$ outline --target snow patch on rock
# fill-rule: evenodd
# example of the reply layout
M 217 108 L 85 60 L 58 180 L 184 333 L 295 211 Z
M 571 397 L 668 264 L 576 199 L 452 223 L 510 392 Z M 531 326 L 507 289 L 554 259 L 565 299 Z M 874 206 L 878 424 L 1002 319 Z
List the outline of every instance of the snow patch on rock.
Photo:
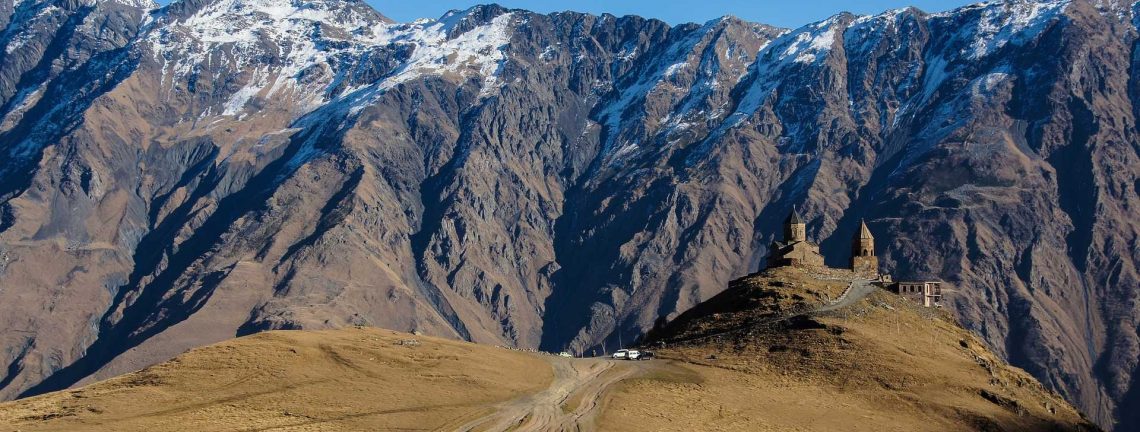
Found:
M 437 20 L 421 20 L 407 24 L 392 24 L 361 2 L 345 8 L 345 3 L 295 0 L 220 0 L 209 4 L 188 17 L 169 16 L 167 8 L 156 12 L 145 38 L 156 61 L 161 64 L 164 81 L 185 80 L 205 69 L 232 74 L 246 74 L 255 78 L 231 95 L 222 110 L 224 115 L 240 115 L 248 101 L 264 90 L 266 97 L 290 98 L 307 112 L 347 94 L 373 87 L 384 90 L 425 75 L 454 74 L 463 77 L 477 75 L 483 78 L 483 91 L 488 92 L 497 82 L 499 69 L 506 58 L 504 49 L 510 40 L 512 13 L 502 14 L 486 23 L 457 34 L 452 31 L 469 19 L 474 8 L 464 12 L 452 12 Z M 379 51 L 392 51 L 410 47 L 410 56 L 397 66 L 396 71 L 378 82 L 337 87 L 344 78 L 343 72 Z
M 795 63 L 810 64 L 820 60 L 828 53 L 835 41 L 834 17 L 826 21 L 814 24 L 800 31 L 794 32 L 794 38 L 785 47 L 784 52 L 780 55 L 779 60 L 794 57 Z
M 943 18 L 970 12 L 973 9 L 980 9 L 980 15 L 972 27 L 967 26 L 959 37 L 970 42 L 964 52 L 970 58 L 977 59 L 990 55 L 1009 44 L 1021 45 L 1037 37 L 1054 22 L 1061 17 L 1070 0 L 1036 1 L 1016 1 L 983 3 L 935 15 L 936 18 Z
M 506 13 L 493 18 L 489 24 L 478 26 L 471 30 L 449 38 L 450 31 L 463 20 L 469 19 L 470 13 L 444 15 L 440 20 L 393 26 L 379 26 L 376 30 L 377 37 L 384 43 L 409 44 L 415 47 L 411 58 L 393 75 L 382 82 L 381 87 L 387 89 L 427 74 L 436 75 L 451 73 L 469 76 L 472 71 L 484 77 L 484 95 L 497 83 L 499 69 L 506 59 L 505 48 L 510 41 L 514 13 Z

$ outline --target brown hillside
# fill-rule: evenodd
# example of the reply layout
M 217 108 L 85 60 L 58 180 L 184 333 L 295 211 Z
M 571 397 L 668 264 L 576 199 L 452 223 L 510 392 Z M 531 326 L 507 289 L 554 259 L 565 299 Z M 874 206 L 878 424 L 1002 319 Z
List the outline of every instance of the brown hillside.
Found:
M 499 348 L 373 329 L 268 332 L 194 350 L 166 363 L 82 388 L 0 404 L 0 431 L 138 431 L 367 430 L 445 430 L 486 412 L 487 406 L 546 388 L 552 380 L 551 367 L 537 356 Z
M 846 288 L 847 282 L 819 280 L 797 269 L 783 268 L 738 280 L 727 291 L 687 313 L 650 336 L 650 345 L 662 345 L 659 356 L 679 361 L 695 373 L 652 376 L 626 382 L 604 417 L 607 424 L 645 424 L 649 429 L 688 430 L 1008 430 L 1097 430 L 1077 410 L 1022 370 L 1007 365 L 943 310 L 927 309 L 881 289 L 848 306 L 835 311 L 787 317 L 808 309 L 815 309 L 839 297 Z M 682 417 L 659 416 L 653 413 L 688 406 L 707 406 L 701 415 Z M 654 394 L 654 401 L 629 396 Z

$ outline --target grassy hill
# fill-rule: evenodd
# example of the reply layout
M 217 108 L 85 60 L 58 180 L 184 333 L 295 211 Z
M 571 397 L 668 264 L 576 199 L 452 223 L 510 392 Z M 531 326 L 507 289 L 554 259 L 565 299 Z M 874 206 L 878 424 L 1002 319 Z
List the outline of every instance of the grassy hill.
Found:
M 875 291 L 847 307 L 832 311 L 802 315 L 796 313 L 816 309 L 839 298 L 849 284 L 844 280 L 822 280 L 796 269 L 781 268 L 735 281 L 727 291 L 686 313 L 649 337 L 648 345 L 664 345 L 659 354 L 682 364 L 693 373 L 627 381 L 605 418 L 608 422 L 642 424 L 650 429 L 763 430 L 793 430 L 942 431 L 963 430 L 1004 431 L 1097 430 L 1080 413 L 1025 372 L 1001 361 L 974 335 L 958 326 L 949 314 L 939 309 L 928 309 L 886 291 Z M 654 412 L 693 412 L 687 416 L 660 417 Z M 653 394 L 654 402 L 631 396 Z M 685 409 L 704 405 L 704 410 Z
M 547 388 L 553 378 L 549 364 L 537 356 L 495 347 L 411 335 L 376 329 L 348 329 L 333 331 L 293 331 L 264 333 L 194 350 L 154 367 L 78 389 L 53 393 L 0 405 L 0 430 L 40 431 L 311 430 L 446 430 L 486 411 L 488 406 Z

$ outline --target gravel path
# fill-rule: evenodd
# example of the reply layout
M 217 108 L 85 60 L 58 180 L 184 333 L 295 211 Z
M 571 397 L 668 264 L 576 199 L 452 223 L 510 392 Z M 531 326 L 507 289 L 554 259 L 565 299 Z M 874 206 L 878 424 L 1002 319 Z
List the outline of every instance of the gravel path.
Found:
M 592 430 L 593 422 L 599 411 L 602 396 L 612 385 L 645 369 L 647 362 L 618 361 L 600 358 L 573 359 L 549 356 L 547 360 L 552 364 L 555 376 L 550 386 L 541 392 L 502 403 L 494 407 L 494 411 L 466 423 L 455 429 L 461 431 L 569 431 Z
M 851 282 L 847 290 L 835 301 L 817 309 L 813 312 L 825 312 L 832 311 L 852 305 L 868 295 L 879 289 L 871 283 L 872 281 L 865 279 L 856 279 Z

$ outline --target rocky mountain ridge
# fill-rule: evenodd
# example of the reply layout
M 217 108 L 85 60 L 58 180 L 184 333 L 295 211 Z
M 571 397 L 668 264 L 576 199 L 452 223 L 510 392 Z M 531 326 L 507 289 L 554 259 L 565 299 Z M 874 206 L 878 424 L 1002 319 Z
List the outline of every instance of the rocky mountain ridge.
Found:
M 639 334 L 719 292 L 732 279 L 757 269 L 784 213 L 799 204 L 828 256 L 843 256 L 859 218 L 876 231 L 884 267 L 900 276 L 942 276 L 957 289 L 952 301 L 958 316 L 1014 364 L 1023 367 L 1105 425 L 1135 426 L 1137 337 L 1138 139 L 1137 5 L 1116 1 L 993 2 L 930 15 L 911 7 L 869 17 L 844 14 L 791 31 L 729 18 L 672 27 L 657 20 L 565 13 L 546 15 L 485 5 L 414 23 L 394 23 L 360 1 L 184 0 L 159 9 L 131 1 L 0 0 L 0 147 L 6 159 L 0 174 L 0 329 L 1 395 L 10 399 L 117 374 L 173 357 L 187 348 L 265 329 L 374 325 L 497 344 L 579 350 Z

